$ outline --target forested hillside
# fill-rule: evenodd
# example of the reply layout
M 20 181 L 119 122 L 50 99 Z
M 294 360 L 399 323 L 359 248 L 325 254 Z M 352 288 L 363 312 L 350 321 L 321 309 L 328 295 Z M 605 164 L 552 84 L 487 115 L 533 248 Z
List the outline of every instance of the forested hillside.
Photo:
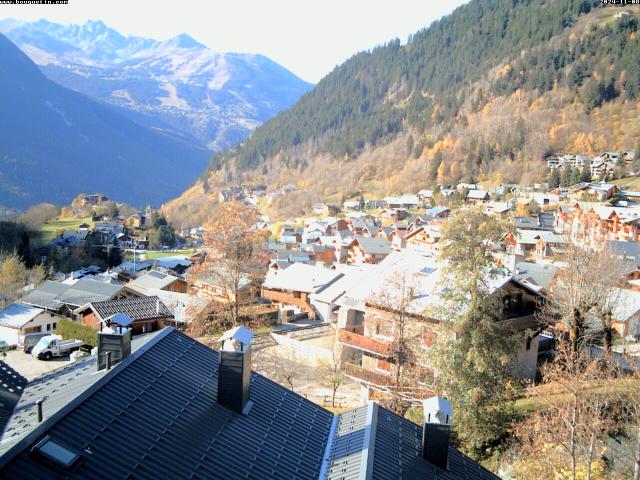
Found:
M 259 127 L 244 144 L 213 157 L 201 180 L 205 181 L 169 207 L 178 214 L 194 215 L 193 201 L 216 186 L 237 179 L 250 180 L 264 174 L 268 184 L 295 180 L 308 191 L 304 201 L 361 190 L 377 194 L 394 190 L 460 180 L 528 181 L 543 178 L 543 155 L 562 148 L 590 153 L 604 148 L 633 149 L 638 135 L 638 100 L 640 93 L 640 41 L 638 37 L 638 8 L 634 6 L 632 15 L 615 15 L 623 9 L 604 7 L 596 0 L 474 0 L 410 38 L 404 46 L 397 40 L 371 51 L 359 53 L 329 74 L 290 109 Z

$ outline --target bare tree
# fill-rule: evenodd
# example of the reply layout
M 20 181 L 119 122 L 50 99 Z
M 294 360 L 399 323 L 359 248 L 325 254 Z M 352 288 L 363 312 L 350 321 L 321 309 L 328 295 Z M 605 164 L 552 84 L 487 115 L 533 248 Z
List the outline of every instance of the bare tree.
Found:
M 542 475 L 550 475 L 555 478 L 584 479 L 591 480 L 595 469 L 604 470 L 604 466 L 599 457 L 599 453 L 605 446 L 610 434 L 616 426 L 616 412 L 619 408 L 614 391 L 603 387 L 610 381 L 614 381 L 618 376 L 601 359 L 593 358 L 584 350 L 579 351 L 577 357 L 570 342 L 563 342 L 558 349 L 557 357 L 543 369 L 544 384 L 538 388 L 542 393 L 536 397 L 540 403 L 536 411 L 515 429 L 516 437 L 520 442 L 514 475 L 518 478 L 538 478 Z M 529 477 L 519 468 L 531 469 L 531 462 L 539 462 L 539 458 L 545 458 L 544 462 L 533 470 Z
M 206 258 L 203 264 L 193 269 L 192 286 L 206 285 L 206 294 L 212 297 L 212 301 L 208 308 L 203 310 L 202 318 L 196 319 L 191 327 L 191 331 L 212 329 L 218 330 L 225 329 L 240 323 L 241 307 L 253 301 L 255 296 L 253 287 L 263 275 L 267 259 L 264 249 L 266 234 L 255 227 L 259 219 L 259 212 L 254 208 L 240 203 L 228 202 L 220 206 L 212 222 L 206 228 L 204 247 Z
M 415 278 L 409 272 L 397 271 L 389 275 L 384 280 L 384 289 L 371 297 L 368 301 L 368 305 L 375 314 L 376 328 L 381 334 L 390 339 L 389 346 L 389 360 L 392 372 L 392 382 L 388 388 L 389 398 L 381 403 L 387 403 L 388 408 L 400 415 L 404 414 L 415 391 L 418 380 L 418 369 L 416 363 L 420 356 L 417 352 L 421 337 L 421 319 L 411 308 L 411 303 L 415 298 Z
M 601 252 L 591 252 L 571 244 L 563 258 L 563 265 L 556 275 L 550 289 L 550 294 L 541 314 L 542 320 L 560 332 L 568 334 L 572 355 L 577 359 L 582 348 L 591 342 L 601 340 L 605 347 L 606 353 L 610 352 L 613 333 L 613 315 L 620 301 L 618 288 L 626 267 L 624 262 L 613 255 L 605 246 Z
M 342 345 L 337 340 L 337 338 L 334 334 L 331 347 L 331 356 L 327 359 L 323 359 L 320 361 L 321 373 L 321 380 L 329 384 L 332 392 L 332 407 L 336 408 L 336 397 L 339 389 L 344 385 L 348 378 L 342 369 Z

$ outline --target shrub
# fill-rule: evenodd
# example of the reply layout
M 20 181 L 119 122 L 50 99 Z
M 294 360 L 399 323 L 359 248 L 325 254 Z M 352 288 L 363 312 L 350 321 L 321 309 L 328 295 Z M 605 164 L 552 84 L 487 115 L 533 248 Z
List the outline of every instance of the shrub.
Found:
M 97 346 L 97 334 L 92 328 L 71 320 L 61 319 L 57 323 L 56 333 L 64 339 L 76 339 L 81 340 L 93 347 Z

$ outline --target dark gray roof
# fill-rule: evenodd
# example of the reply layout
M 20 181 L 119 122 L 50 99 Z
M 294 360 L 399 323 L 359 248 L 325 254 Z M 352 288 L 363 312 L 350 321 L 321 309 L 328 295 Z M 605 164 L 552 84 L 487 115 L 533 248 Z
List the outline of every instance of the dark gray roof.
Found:
M 101 378 L 81 396 L 43 424 L 10 454 L 0 459 L 1 476 L 7 478 L 150 478 L 197 478 L 318 479 L 326 442 L 332 422 L 332 414 L 302 397 L 257 374 L 252 374 L 252 407 L 246 416 L 237 414 L 217 403 L 218 353 L 177 331 L 166 329 Z M 29 448 L 46 435 L 80 455 L 82 459 L 74 470 L 63 472 L 35 459 Z
M 636 242 L 620 241 L 609 241 L 607 245 L 610 250 L 614 255 L 627 259 L 634 261 L 636 264 L 640 264 L 640 243 Z
M 21 302 L 43 308 L 56 309 L 60 308 L 62 304 L 59 300 L 60 295 L 70 286 L 59 282 L 58 282 L 47 280 L 31 291 L 19 299 Z
M 122 313 L 130 317 L 135 320 L 169 317 L 173 316 L 172 312 L 161 302 L 158 296 L 145 296 L 141 297 L 133 297 L 121 299 L 96 302 L 91 302 L 91 307 L 103 320 L 117 313 Z
M 43 398 L 43 417 L 46 419 L 51 417 L 102 377 L 107 371 L 97 372 L 96 357 L 87 357 L 62 368 L 56 369 L 41 376 L 24 385 L 19 398 L 14 404 L 13 415 L 3 428 L 3 433 L 0 439 L 0 457 L 21 440 L 33 431 L 38 426 L 35 402 Z M 160 332 L 133 337 L 131 349 L 135 351 Z
M 28 380 L 6 363 L 0 360 L 0 432 L 4 429 L 10 418 L 14 408 L 18 402 L 26 385 Z
M 498 480 L 496 476 L 454 448 L 449 446 L 449 470 L 442 470 L 423 460 L 421 451 L 422 439 L 422 428 L 397 415 L 379 406 L 375 422 L 375 435 L 372 479 L 400 479 L 443 480 Z
M 105 300 L 113 298 L 124 286 L 99 282 L 84 278 L 71 285 L 53 281 L 46 281 L 20 299 L 21 302 L 43 308 L 54 309 L 58 309 L 64 304 L 77 307 L 90 302 Z
M 449 448 L 449 470 L 443 471 L 422 459 L 422 428 L 369 401 L 366 406 L 336 416 L 330 439 L 326 448 L 321 479 L 326 480 L 404 479 L 443 480 L 472 479 L 477 480 L 493 480 L 497 477 L 477 464 L 452 447 Z
M 99 282 L 83 278 L 79 280 L 64 291 L 61 295 L 59 299 L 62 303 L 74 306 L 81 306 L 87 303 L 109 299 L 115 296 L 124 287 L 120 285 Z
M 539 223 L 538 218 L 530 216 L 525 217 L 515 217 L 515 225 L 517 229 L 532 229 L 537 230 L 541 228 L 541 226 Z
M 23 395 L 25 402 L 46 396 L 43 423 L 34 423 L 33 412 L 26 422 L 32 427 L 0 459 L 0 477 L 40 479 L 75 478 L 213 478 L 292 479 L 375 479 L 492 480 L 497 478 L 453 448 L 449 450 L 449 471 L 440 470 L 421 459 L 422 429 L 371 402 L 361 408 L 336 416 L 319 406 L 256 373 L 251 374 L 251 397 L 253 405 L 246 415 L 237 414 L 216 402 L 219 353 L 170 328 L 165 328 L 109 371 L 94 372 L 95 360 L 91 359 L 69 367 L 52 382 L 43 381 L 34 384 L 32 391 Z M 69 471 L 42 460 L 31 448 L 46 437 L 79 456 L 79 460 Z M 74 382 L 88 382 L 83 391 L 66 387 Z M 45 408 L 48 402 L 61 406 L 54 412 Z
M 391 250 L 390 244 L 386 238 L 368 237 L 361 236 L 357 236 L 356 239 L 360 246 L 366 254 L 389 254 Z
M 545 264 L 530 262 L 519 262 L 516 266 L 516 271 L 513 276 L 515 280 L 520 282 L 524 281 L 528 281 L 545 289 L 548 289 L 557 269 L 556 267 L 550 264 Z

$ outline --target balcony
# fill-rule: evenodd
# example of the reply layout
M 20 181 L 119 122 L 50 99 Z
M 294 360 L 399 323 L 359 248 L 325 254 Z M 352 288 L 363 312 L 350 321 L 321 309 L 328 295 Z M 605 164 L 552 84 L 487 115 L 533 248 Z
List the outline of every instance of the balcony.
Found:
M 388 343 L 372 339 L 352 331 L 341 329 L 338 336 L 339 342 L 361 350 L 375 354 L 384 357 L 392 357 L 391 349 L 391 345 Z
M 362 367 L 347 363 L 343 363 L 342 368 L 346 375 L 355 379 L 375 386 L 386 387 L 393 385 L 393 378 L 384 374 L 371 371 L 362 368 Z
M 315 319 L 316 314 L 312 306 L 308 302 L 306 298 L 301 297 L 297 297 L 293 294 L 275 290 L 271 290 L 263 288 L 262 291 L 262 297 L 277 302 L 296 306 L 308 313 L 311 318 Z

